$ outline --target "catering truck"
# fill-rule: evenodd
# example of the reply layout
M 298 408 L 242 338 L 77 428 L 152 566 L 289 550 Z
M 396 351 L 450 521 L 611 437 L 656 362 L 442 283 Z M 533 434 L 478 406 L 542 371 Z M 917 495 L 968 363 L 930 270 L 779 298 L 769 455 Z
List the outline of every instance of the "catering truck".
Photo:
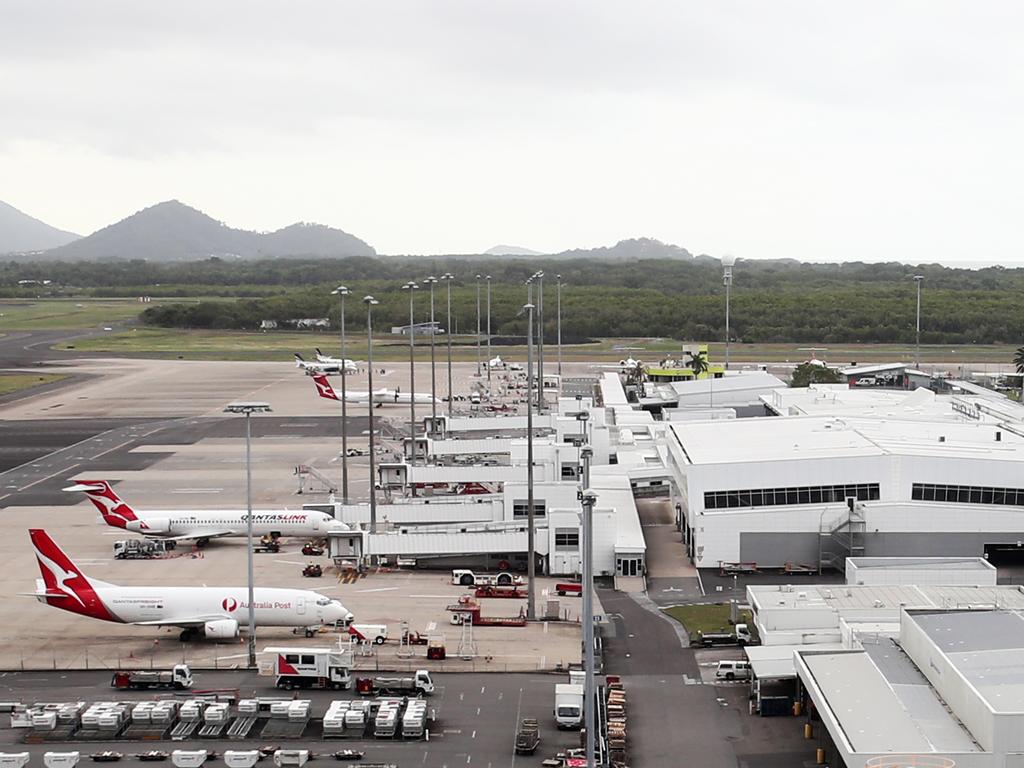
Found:
M 582 727 L 583 721 L 583 707 L 584 689 L 582 685 L 566 683 L 555 684 L 555 702 L 554 713 L 556 724 L 559 729 L 578 729 Z
M 271 673 L 275 678 L 275 685 L 282 689 L 304 688 L 327 689 L 349 689 L 352 684 L 351 672 L 352 662 L 351 652 L 329 648 L 303 647 L 275 647 L 265 649 L 265 653 L 272 654 L 272 666 Z

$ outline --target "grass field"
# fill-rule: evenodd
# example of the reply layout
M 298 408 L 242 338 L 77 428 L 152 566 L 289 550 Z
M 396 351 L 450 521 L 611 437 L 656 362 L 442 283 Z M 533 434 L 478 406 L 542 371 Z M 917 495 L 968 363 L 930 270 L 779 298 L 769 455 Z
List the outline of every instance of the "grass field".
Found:
M 317 346 L 331 354 L 338 353 L 339 341 L 335 333 L 273 331 L 269 332 L 249 332 L 140 328 L 79 341 L 74 348 L 82 351 L 193 359 L 257 360 L 288 359 L 294 351 L 309 357 Z M 679 350 L 681 342 L 664 339 L 603 339 L 591 344 L 564 345 L 562 355 L 564 361 L 596 361 L 615 362 L 628 356 L 652 363 Z M 1014 350 L 1011 346 L 978 345 L 958 347 L 923 346 L 921 352 L 922 364 L 947 366 L 1000 364 L 1009 366 Z M 846 345 L 816 349 L 814 355 L 836 364 L 913 360 L 913 347 L 902 345 Z M 797 344 L 732 344 L 731 361 L 739 365 L 755 362 L 802 362 L 813 355 L 808 346 Z M 383 361 L 404 360 L 408 355 L 407 339 L 383 334 L 374 338 L 374 358 Z M 465 361 L 477 359 L 474 337 L 453 337 L 453 359 Z M 523 361 L 526 355 L 525 346 L 492 346 L 492 353 L 509 360 Z M 348 337 L 349 357 L 366 360 L 365 336 L 355 332 Z M 417 359 L 429 359 L 429 339 L 417 338 Z M 710 353 L 713 360 L 724 359 L 724 344 L 711 344 Z M 545 349 L 546 360 L 555 361 L 557 348 L 549 341 Z M 445 339 L 437 338 L 438 355 L 445 356 Z
M 65 375 L 59 374 L 46 374 L 42 375 L 34 374 L 0 374 L 0 396 L 1 396 L 69 378 Z
M 142 304 L 134 299 L 60 299 L 26 300 L 5 299 L 0 301 L 0 332 L 35 330 L 77 330 L 101 327 L 135 321 L 143 309 L 153 304 Z
M 731 632 L 733 626 L 729 623 L 730 609 L 729 604 L 701 604 L 695 605 L 674 606 L 663 610 L 663 612 L 680 622 L 685 627 L 692 640 L 697 637 L 698 632 L 706 633 Z M 753 633 L 751 611 L 739 610 L 739 623 L 746 622 Z

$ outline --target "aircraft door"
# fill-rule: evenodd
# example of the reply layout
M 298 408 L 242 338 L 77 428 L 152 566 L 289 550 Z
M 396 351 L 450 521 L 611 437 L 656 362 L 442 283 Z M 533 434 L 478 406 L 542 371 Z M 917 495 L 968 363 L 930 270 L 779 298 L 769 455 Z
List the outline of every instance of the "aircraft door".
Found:
M 306 601 L 304 597 L 298 597 L 296 601 L 296 608 L 298 616 L 305 615 L 306 611 Z

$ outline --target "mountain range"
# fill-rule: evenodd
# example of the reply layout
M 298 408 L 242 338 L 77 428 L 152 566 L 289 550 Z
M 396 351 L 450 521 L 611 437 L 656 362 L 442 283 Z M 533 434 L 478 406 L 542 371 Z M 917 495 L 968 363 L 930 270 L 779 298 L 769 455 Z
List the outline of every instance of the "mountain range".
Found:
M 0 254 L 30 255 L 30 261 L 119 260 L 142 259 L 155 262 L 166 262 L 202 259 L 211 257 L 255 259 L 262 258 L 376 256 L 376 251 L 364 241 L 343 231 L 318 224 L 298 223 L 273 232 L 264 233 L 232 228 L 175 199 L 154 205 L 84 237 L 53 228 L 0 201 Z M 609 247 L 570 250 L 548 256 L 549 258 L 656 259 L 665 258 L 691 260 L 695 257 L 684 248 L 648 238 L 625 239 Z M 519 246 L 499 245 L 487 250 L 483 255 L 516 258 L 529 258 L 546 254 Z
M 78 239 L 80 235 L 55 228 L 23 212 L 0 200 L 0 254 L 5 253 L 42 251 L 58 247 Z
M 208 258 L 212 256 L 248 258 L 375 256 L 375 250 L 361 239 L 340 230 L 317 224 L 298 223 L 273 232 L 264 233 L 232 228 L 177 200 L 171 200 L 154 205 L 85 237 L 70 235 L 61 243 L 10 248 L 4 224 L 0 221 L 0 251 L 44 251 L 33 255 L 33 260 L 67 260 L 143 259 L 162 262 Z

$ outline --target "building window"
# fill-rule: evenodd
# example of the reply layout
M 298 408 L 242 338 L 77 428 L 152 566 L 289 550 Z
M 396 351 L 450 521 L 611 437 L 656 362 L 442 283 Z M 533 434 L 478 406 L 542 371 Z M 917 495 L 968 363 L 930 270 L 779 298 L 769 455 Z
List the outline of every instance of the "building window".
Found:
M 961 486 L 913 483 L 911 496 L 913 500 L 940 502 L 1010 506 L 1024 506 L 1024 489 L 972 486 Z
M 716 491 L 709 491 L 704 493 L 704 506 L 706 510 L 760 507 L 771 506 L 790 506 L 827 503 L 843 503 L 851 497 L 861 501 L 879 500 L 880 496 L 880 484 L 876 483 L 802 487 L 794 487 Z
M 527 500 L 523 499 L 513 500 L 513 519 L 524 519 L 528 517 L 528 509 Z M 535 517 L 546 517 L 546 501 L 534 499 L 533 508 Z
M 579 541 L 580 535 L 578 529 L 570 528 L 555 528 L 555 549 L 561 551 L 577 551 L 579 548 Z
M 579 476 L 579 464 L 568 462 L 569 463 L 563 462 L 561 466 L 561 478 L 564 480 L 576 480 Z

